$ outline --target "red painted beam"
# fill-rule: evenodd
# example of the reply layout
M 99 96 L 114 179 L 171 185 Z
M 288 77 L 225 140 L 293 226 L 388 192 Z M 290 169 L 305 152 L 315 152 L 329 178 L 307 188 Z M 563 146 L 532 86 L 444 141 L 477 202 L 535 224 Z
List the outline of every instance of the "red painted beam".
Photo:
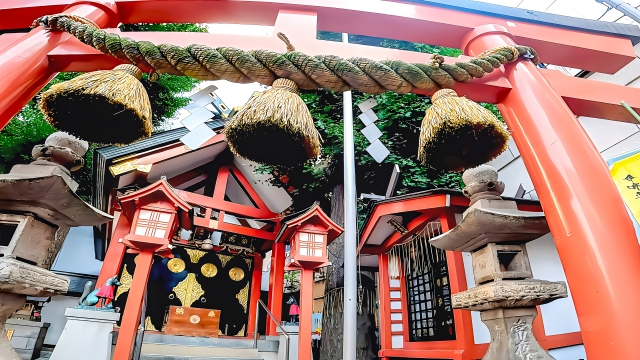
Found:
M 614 73 L 636 57 L 631 42 L 625 38 L 571 30 L 515 20 L 508 20 L 514 26 L 508 26 L 506 19 L 428 5 L 393 3 L 383 1 L 365 2 L 354 0 L 284 0 L 280 1 L 264 0 L 116 0 L 121 23 L 149 22 L 153 23 L 176 22 L 254 24 L 261 25 L 274 25 L 280 9 L 318 13 L 318 30 L 343 32 L 460 48 L 462 37 L 476 27 L 485 24 L 497 24 L 507 26 L 518 44 L 534 47 L 546 63 L 606 73 Z M 61 10 L 71 0 L 4 0 L 0 6 L 0 29 L 27 27 L 35 17 Z M 6 24 L 3 20 L 10 17 Z
M 640 113 L 640 88 L 625 86 L 604 82 L 567 76 L 558 71 L 552 70 L 541 70 L 541 73 L 557 94 L 561 96 L 567 105 L 575 115 L 606 119 L 637 124 L 638 122 L 619 102 L 623 100 L 636 111 Z
M 35 19 L 41 16 L 63 12 L 61 11 L 73 1 L 47 0 L 4 0 L 0 2 L 0 30 L 28 28 Z

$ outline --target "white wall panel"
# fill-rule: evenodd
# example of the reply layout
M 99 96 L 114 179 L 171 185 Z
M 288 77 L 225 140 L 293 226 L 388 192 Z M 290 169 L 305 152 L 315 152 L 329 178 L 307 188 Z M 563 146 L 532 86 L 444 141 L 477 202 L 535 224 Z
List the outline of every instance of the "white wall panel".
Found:
M 628 64 L 622 69 L 615 74 L 609 74 L 595 73 L 589 76 L 588 79 L 606 82 L 625 86 L 631 83 L 639 77 L 640 73 L 640 60 L 636 59 Z M 638 51 L 636 46 L 636 52 Z
M 526 247 L 529 255 L 533 275 L 535 279 L 554 281 L 562 281 L 566 282 L 565 274 L 556 248 L 551 233 L 531 242 L 527 243 Z M 561 334 L 580 331 L 577 316 L 570 292 L 569 297 L 556 300 L 553 302 L 541 306 L 541 310 L 546 334 L 551 335 Z
M 487 164 L 493 167 L 497 170 L 501 169 L 507 165 L 512 161 L 514 161 L 515 158 L 512 153 L 508 150 L 501 154 L 495 159 L 491 161 Z
M 505 196 L 510 197 L 514 197 L 521 183 L 527 191 L 533 190 L 533 185 L 524 164 L 520 158 L 510 163 L 499 171 L 499 179 L 505 183 L 505 190 L 503 194 Z
M 598 150 L 601 152 L 613 146 L 629 137 L 640 130 L 636 124 L 613 121 L 587 117 L 580 117 L 579 120 L 581 124 Z
M 583 345 L 576 345 L 578 346 L 573 346 L 562 348 L 557 349 L 553 349 L 549 351 L 550 355 L 554 357 L 557 360 L 587 360 L 585 350 Z
M 640 133 L 634 133 L 634 134 L 613 146 L 601 152 L 602 156 L 606 160 L 640 148 Z
M 485 325 L 481 320 L 479 312 L 475 311 L 471 311 L 472 323 L 474 335 L 474 340 L 476 344 L 490 343 L 490 334 L 488 329 Z M 463 252 L 463 259 L 465 274 L 468 288 L 476 287 L 475 281 L 473 275 L 473 271 L 471 258 L 471 254 L 468 252 Z
M 95 258 L 93 228 L 92 226 L 81 226 L 71 228 L 65 239 L 64 243 L 53 264 L 51 270 L 73 273 L 93 275 L 98 276 L 103 263 Z
M 50 323 L 50 327 L 48 328 L 46 336 L 44 340 L 44 344 L 49 345 L 55 345 L 57 342 L 62 332 L 67 321 L 66 317 L 64 314 L 67 308 L 73 308 L 78 305 L 78 299 L 80 298 L 60 295 L 52 297 L 50 302 L 44 305 L 41 316 L 42 322 Z

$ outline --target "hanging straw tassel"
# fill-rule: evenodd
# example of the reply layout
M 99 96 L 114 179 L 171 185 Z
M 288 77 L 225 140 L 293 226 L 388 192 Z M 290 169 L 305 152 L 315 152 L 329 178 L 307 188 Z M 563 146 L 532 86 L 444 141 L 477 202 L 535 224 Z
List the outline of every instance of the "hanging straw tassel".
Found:
M 464 97 L 458 97 L 455 91 L 448 89 L 443 89 L 436 92 L 432 97 L 432 105 L 427 111 L 422 123 L 418 155 L 418 159 L 424 164 L 439 170 L 460 171 L 483 164 L 495 158 L 507 149 L 507 142 L 510 136 L 506 126 L 502 123 L 488 110 L 476 103 Z
M 256 94 L 248 102 L 233 118 L 226 126 L 224 132 L 229 148 L 236 155 L 260 163 L 270 165 L 296 165 L 318 156 L 320 149 L 320 136 L 314 124 L 313 119 L 306 105 L 299 95 L 296 83 L 288 79 L 280 78 L 274 81 L 271 89 Z M 284 34 L 278 32 L 278 37 L 285 42 L 288 52 L 296 51 Z
M 39 105 L 46 119 L 59 130 L 64 131 L 90 142 L 102 143 L 127 144 L 150 136 L 152 131 L 152 115 L 151 106 L 147 92 L 139 80 L 143 77 L 141 70 L 133 65 L 119 65 L 112 70 L 91 72 L 84 74 L 66 82 L 54 85 L 47 91 L 42 94 Z
M 320 136 L 314 125 L 312 116 L 303 100 L 298 96 L 296 84 L 290 80 L 281 78 L 274 81 L 271 89 L 256 94 L 233 118 L 226 126 L 224 131 L 230 150 L 236 155 L 259 163 L 271 165 L 293 165 L 302 163 L 310 159 L 317 157 L 320 149 Z

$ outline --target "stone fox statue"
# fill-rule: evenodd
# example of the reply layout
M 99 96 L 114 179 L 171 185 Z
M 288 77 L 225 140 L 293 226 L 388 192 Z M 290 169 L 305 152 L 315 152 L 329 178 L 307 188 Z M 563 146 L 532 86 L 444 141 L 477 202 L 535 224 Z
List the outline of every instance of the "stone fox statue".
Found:
M 110 309 L 113 308 L 112 301 L 114 297 L 115 287 L 122 284 L 117 280 L 117 275 L 108 279 L 103 286 L 90 291 L 93 282 L 89 281 L 85 284 L 84 290 L 82 295 L 79 301 L 79 306 L 96 306 L 100 300 L 103 300 L 102 307 Z

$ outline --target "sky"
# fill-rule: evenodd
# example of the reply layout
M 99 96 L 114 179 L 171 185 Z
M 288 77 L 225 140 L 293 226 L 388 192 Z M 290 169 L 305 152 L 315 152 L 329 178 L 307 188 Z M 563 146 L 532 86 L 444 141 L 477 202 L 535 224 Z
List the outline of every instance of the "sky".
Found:
M 599 3 L 595 0 L 475 0 L 483 2 L 499 5 L 519 8 L 587 19 L 638 25 L 638 24 L 615 9 L 609 9 L 606 5 Z M 224 81 L 214 81 L 212 82 L 204 82 L 196 89 L 192 93 L 212 84 L 219 88 L 215 93 L 231 108 L 245 104 L 251 95 L 256 91 L 261 91 L 266 88 L 256 83 L 252 84 L 237 84 Z M 222 24 L 207 24 L 210 33 L 221 34 L 235 34 L 261 36 L 270 36 L 273 30 L 272 26 Z M 182 127 L 180 120 L 189 115 L 188 111 L 180 110 L 178 116 L 171 123 L 170 128 Z M 568 75 L 575 75 L 580 69 L 558 68 Z M 629 4 L 635 7 L 640 7 L 640 0 L 624 0 Z M 369 1 L 382 1 L 380 0 L 365 0 Z

